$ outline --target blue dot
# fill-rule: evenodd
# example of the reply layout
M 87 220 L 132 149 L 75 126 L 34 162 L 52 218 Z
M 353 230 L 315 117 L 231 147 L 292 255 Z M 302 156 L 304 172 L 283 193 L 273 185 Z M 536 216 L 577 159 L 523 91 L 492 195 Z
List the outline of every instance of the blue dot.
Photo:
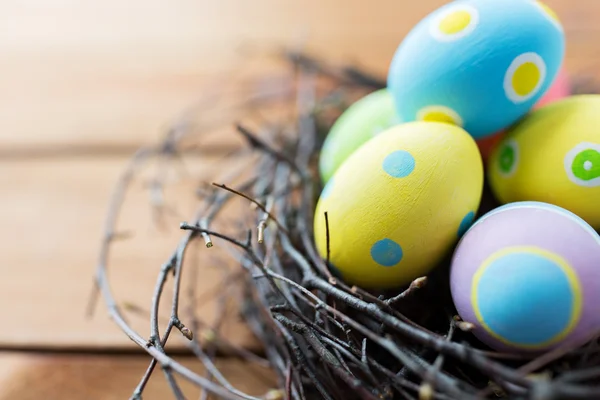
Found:
M 492 332 L 516 345 L 540 345 L 552 339 L 567 328 L 571 319 L 574 297 L 567 277 L 564 271 L 552 261 L 538 254 L 521 252 L 506 255 L 492 262 L 483 273 L 477 286 L 477 303 L 482 319 Z
M 471 211 L 465 215 L 460 224 L 457 234 L 459 238 L 463 236 L 472 224 L 474 220 L 475 216 L 475 212 Z
M 383 168 L 385 172 L 391 176 L 396 178 L 400 178 L 405 177 L 411 174 L 415 167 L 415 160 L 413 156 L 408 152 L 403 150 L 399 150 L 390 154 L 384 159 L 383 164 Z
M 378 241 L 372 246 L 370 251 L 372 259 L 377 263 L 383 266 L 387 267 L 391 267 L 399 263 L 403 257 L 403 253 L 402 249 L 400 245 L 394 241 L 390 239 L 383 239 Z
M 332 190 L 333 184 L 333 178 L 330 178 L 330 179 L 325 186 L 322 191 L 320 197 L 323 199 L 327 198 L 330 194 Z

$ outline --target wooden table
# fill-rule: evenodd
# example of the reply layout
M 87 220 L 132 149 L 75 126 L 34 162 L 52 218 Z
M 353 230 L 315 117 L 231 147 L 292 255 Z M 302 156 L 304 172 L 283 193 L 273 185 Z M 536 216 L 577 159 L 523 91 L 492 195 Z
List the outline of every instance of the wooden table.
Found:
M 414 23 L 444 1 L 352 0 L 255 1 L 231 0 L 143 0 L 117 1 L 43 0 L 7 1 L 0 5 L 0 169 L 0 221 L 1 282 L 0 339 L 0 399 L 31 399 L 43 392 L 45 399 L 127 398 L 149 361 L 146 355 L 92 356 L 88 352 L 136 351 L 131 342 L 110 322 L 101 306 L 91 321 L 84 317 L 110 191 L 126 160 L 140 145 L 155 143 L 178 113 L 194 101 L 216 75 L 225 80 L 244 65 L 248 52 L 268 51 L 276 46 L 297 45 L 334 61 L 352 61 L 384 76 L 395 48 Z M 115 288 L 121 301 L 148 304 L 158 270 L 180 236 L 179 230 L 153 231 L 147 199 L 141 190 L 129 200 L 128 221 L 146 232 L 142 242 L 121 248 L 113 263 Z M 600 3 L 596 0 L 547 0 L 564 21 L 568 46 L 566 66 L 571 73 L 598 74 Z M 246 371 L 239 361 L 223 360 L 238 385 L 260 395 L 275 384 L 263 371 Z M 249 333 L 233 316 L 228 323 L 236 344 L 250 349 L 257 345 Z M 167 389 L 159 373 L 146 398 L 166 398 Z M 142 332 L 147 332 L 147 319 L 132 322 Z M 202 290 L 210 292 L 211 274 Z M 193 199 L 183 208 L 192 211 Z M 203 317 L 209 320 L 214 317 L 208 310 Z M 263 374 L 261 379 L 251 378 L 254 373 Z M 68 349 L 71 355 L 56 355 Z M 190 359 L 183 362 L 196 367 Z

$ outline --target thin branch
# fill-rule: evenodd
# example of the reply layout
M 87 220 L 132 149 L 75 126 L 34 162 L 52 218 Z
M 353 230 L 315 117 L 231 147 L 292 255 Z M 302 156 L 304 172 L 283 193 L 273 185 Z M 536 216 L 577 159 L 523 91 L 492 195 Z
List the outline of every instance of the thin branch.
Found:
M 419 289 L 423 287 L 427 282 L 427 277 L 423 276 L 415 279 L 411 283 L 408 288 L 396 296 L 389 299 L 385 300 L 386 305 L 391 306 L 409 296 Z
M 251 197 L 241 192 L 226 186 L 225 184 L 212 183 L 212 185 L 220 188 L 235 194 L 248 200 L 255 205 L 260 209 L 272 220 L 276 223 L 279 229 L 286 233 L 288 233 L 287 229 L 268 211 L 266 207 Z
M 182 377 L 202 389 L 202 399 L 212 395 L 225 399 L 366 399 L 416 399 L 469 400 L 491 394 L 494 384 L 497 392 L 517 398 L 567 398 L 571 400 L 600 398 L 597 343 L 581 349 L 563 346 L 530 360 L 523 356 L 480 349 L 469 333 L 475 325 L 455 318 L 447 326 L 450 299 L 445 295 L 448 283 L 443 273 L 415 279 L 404 292 L 391 294 L 368 291 L 358 286 L 351 287 L 331 274 L 331 235 L 328 217 L 325 213 L 327 255 L 324 261 L 317 250 L 312 229 L 318 183 L 317 162 L 323 138 L 335 120 L 354 99 L 384 86 L 382 79 L 350 66 L 335 67 L 298 51 L 285 55 L 292 68 L 286 72 L 283 84 L 271 75 L 260 81 L 239 82 L 224 80 L 171 128 L 160 146 L 139 150 L 121 176 L 109 204 L 90 309 L 100 292 L 111 317 L 130 339 L 153 358 L 132 396 L 140 400 L 157 365 L 161 366 L 175 398 L 184 398 L 177 381 Z M 168 189 L 167 170 L 183 153 L 202 157 L 205 134 L 220 135 L 220 128 L 233 126 L 249 145 L 228 154 L 224 161 L 227 177 L 197 177 L 191 168 L 184 177 L 194 182 L 237 182 L 202 186 L 202 193 L 191 191 L 190 197 L 201 203 L 195 215 L 179 227 L 186 232 L 162 267 L 156 266 L 157 278 L 147 313 L 116 305 L 108 278 L 108 253 L 117 236 L 118 216 L 130 183 L 150 158 L 160 157 L 149 193 L 161 208 Z M 279 385 L 262 396 L 250 395 L 233 386 L 214 358 L 220 351 L 248 363 L 273 369 Z M 195 296 L 195 277 L 187 286 L 189 296 L 180 297 L 185 268 L 194 278 L 207 256 L 222 272 L 218 292 L 213 312 L 218 316 L 210 325 L 195 314 L 208 295 Z M 234 343 L 220 327 L 230 316 L 228 304 L 238 303 L 241 316 L 263 346 L 264 357 Z M 189 347 L 206 374 L 196 374 L 168 356 L 167 344 L 176 338 Z M 151 325 L 148 339 L 131 328 L 123 312 L 144 314 Z M 250 212 L 230 214 L 228 205 L 239 196 L 250 202 Z M 215 262 L 211 254 L 223 250 L 240 268 L 231 273 L 229 260 Z M 230 96 L 245 100 L 224 105 L 226 84 L 231 84 Z M 170 314 L 159 316 L 160 304 L 170 300 Z M 248 164 L 233 162 L 244 154 L 253 158 Z M 197 260 L 185 254 L 192 249 L 200 251 Z M 544 380 L 529 374 L 544 368 Z M 426 284 L 431 285 L 418 298 L 413 295 Z M 185 312 L 186 327 L 178 314 L 181 306 Z M 168 216 L 186 215 L 173 208 Z M 459 342 L 465 331 L 471 343 Z M 239 284 L 242 296 L 235 295 Z M 191 245 L 197 239 L 203 246 Z M 175 328 L 182 335 L 171 335 Z M 258 243 L 251 241 L 254 231 Z M 350 246 L 352 238 L 343 238 Z

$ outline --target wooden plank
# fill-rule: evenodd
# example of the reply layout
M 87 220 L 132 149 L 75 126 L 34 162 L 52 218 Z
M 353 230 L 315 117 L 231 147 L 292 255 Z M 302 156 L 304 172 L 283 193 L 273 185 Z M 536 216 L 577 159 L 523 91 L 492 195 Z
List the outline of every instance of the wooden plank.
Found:
M 238 51 L 241 45 L 262 49 L 301 43 L 308 49 L 333 60 L 351 60 L 384 75 L 397 44 L 413 25 L 446 0 L 425 0 L 417 1 L 379 0 L 366 6 L 362 0 L 310 0 L 298 2 L 226 0 L 217 1 L 177 0 L 146 0 L 87 2 L 75 0 L 31 0 L 26 2 L 6 1 L 0 7 L 0 54 L 0 102 L 5 105 L 0 110 L 0 149 L 48 148 L 74 145 L 131 147 L 155 141 L 167 124 L 204 91 L 206 82 L 215 83 L 215 72 L 225 84 L 235 81 L 236 71 L 253 69 L 245 54 Z M 595 0 L 578 0 L 577 5 L 567 0 L 545 0 L 558 12 L 565 25 L 570 49 L 567 65 L 573 73 L 597 60 L 597 21 L 600 17 L 600 4 Z
M 132 347 L 132 343 L 108 318 L 103 303 L 97 307 L 95 319 L 85 319 L 86 303 L 91 289 L 109 196 L 117 177 L 125 166 L 125 159 L 75 159 L 7 161 L 1 163 L 0 186 L 0 251 L 2 255 L 0 289 L 0 319 L 5 322 L 0 332 L 0 347 L 79 348 L 83 347 L 112 348 Z M 129 314 L 130 323 L 146 338 L 149 334 L 149 310 L 157 277 L 162 264 L 167 261 L 184 233 L 179 230 L 179 222 L 191 219 L 199 203 L 194 193 L 200 182 L 218 181 L 224 166 L 216 156 L 197 161 L 191 159 L 184 161 L 190 178 L 178 178 L 177 169 L 170 169 L 164 194 L 165 209 L 177 211 L 164 213 L 161 225 L 157 227 L 150 201 L 148 183 L 155 170 L 154 165 L 134 181 L 123 210 L 117 233 L 132 233 L 133 237 L 115 242 L 109 261 L 109 274 L 115 296 L 120 305 L 132 304 L 142 309 L 141 313 Z M 214 248 L 207 249 L 200 243 L 192 245 L 188 256 L 199 260 L 199 270 L 195 285 L 197 298 L 193 307 L 208 326 L 224 316 L 223 332 L 237 347 L 256 348 L 256 341 L 237 316 L 239 302 L 236 290 L 230 290 L 235 282 L 232 278 L 225 278 L 231 284 L 224 287 L 222 283 L 233 263 L 216 240 Z M 169 316 L 172 292 L 172 278 L 165 288 L 161 327 Z M 181 300 L 181 320 L 189 325 L 190 319 L 185 311 L 190 303 L 184 293 Z M 184 339 L 175 331 L 171 348 L 182 347 Z M 232 207 L 227 212 L 226 219 L 235 220 L 240 208 Z M 182 291 L 186 292 L 192 278 L 186 274 Z M 223 304 L 218 294 L 227 295 Z M 236 167 L 229 160 L 227 170 Z M 245 200 L 238 203 L 248 209 Z M 241 156 L 237 161 L 245 162 Z
M 35 399 L 54 400 L 87 400 L 92 399 L 113 400 L 121 400 L 129 398 L 148 366 L 149 358 L 142 356 L 117 356 L 63 355 L 34 355 L 15 353 L 0 353 L 0 400 L 31 400 Z M 277 384 L 269 370 L 237 360 L 217 360 L 216 364 L 233 386 L 251 395 L 262 396 Z M 174 398 L 162 372 L 158 367 L 145 389 L 143 399 L 148 400 L 161 400 Z M 200 390 L 182 378 L 177 379 L 186 398 L 193 399 L 199 398 Z M 178 358 L 179 362 L 196 373 L 203 373 L 204 370 L 197 360 L 190 358 Z

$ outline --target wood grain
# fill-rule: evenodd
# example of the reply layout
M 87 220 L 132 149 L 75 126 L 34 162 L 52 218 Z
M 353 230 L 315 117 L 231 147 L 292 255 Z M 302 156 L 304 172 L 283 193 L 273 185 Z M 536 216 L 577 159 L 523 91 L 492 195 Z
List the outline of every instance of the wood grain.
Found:
M 0 4 L 0 102 L 5 105 L 0 110 L 0 149 L 19 150 L 34 148 L 48 149 L 82 144 L 95 147 L 120 145 L 128 148 L 155 141 L 167 124 L 184 108 L 196 99 L 216 74 L 223 79 L 233 79 L 238 71 L 250 68 L 246 53 L 240 53 L 240 47 L 262 50 L 301 44 L 307 49 L 330 59 L 356 62 L 383 75 L 395 49 L 403 37 L 423 16 L 445 2 L 441 0 L 403 1 L 393 0 L 376 0 L 366 3 L 361 0 L 246 1 L 238 0 L 143 0 L 90 2 L 75 0 L 8 0 Z M 557 12 L 564 22 L 568 42 L 567 67 L 573 73 L 586 71 L 597 74 L 600 48 L 598 44 L 600 5 L 596 0 L 578 0 L 576 4 L 565 0 L 546 0 Z
M 282 46 L 299 45 L 333 61 L 352 61 L 383 76 L 396 46 L 414 24 L 446 0 L 399 1 L 395 0 L 305 0 L 301 1 L 245 0 L 109 0 L 92 2 L 77 0 L 8 0 L 0 2 L 0 171 L 0 272 L 5 279 L 0 280 L 0 348 L 131 350 L 133 345 L 108 318 L 103 305 L 98 306 L 93 320 L 84 318 L 102 232 L 102 226 L 111 190 L 129 155 L 141 144 L 155 143 L 179 113 L 209 90 L 227 87 L 227 98 L 241 99 L 246 95 L 236 89 L 247 75 L 263 73 L 274 66 L 263 59 L 248 56 Z M 177 223 L 190 217 L 198 204 L 191 191 L 198 181 L 174 181 L 165 198 L 179 213 L 165 217 L 163 230 L 157 228 L 152 215 L 147 174 L 135 182 L 119 225 L 119 232 L 135 231 L 134 237 L 117 243 L 110 261 L 110 276 L 119 305 L 133 304 L 142 309 L 141 314 L 128 313 L 131 324 L 145 336 L 149 332 L 147 312 L 158 271 L 181 236 Z M 67 356 L 0 353 L 0 399 L 127 399 L 150 360 L 144 356 Z M 599 78 L 600 1 L 595 0 L 545 0 L 562 18 L 567 37 L 567 68 L 572 74 L 587 73 Z M 201 267 L 196 289 L 201 296 L 195 305 L 201 319 L 210 325 L 224 312 L 215 294 L 224 292 L 218 283 L 231 265 L 216 245 Z M 235 360 L 218 360 L 235 387 L 259 396 L 275 385 L 267 371 L 257 371 Z M 237 296 L 231 291 L 223 331 L 234 344 L 256 350 L 256 341 L 237 316 Z M 197 178 L 202 170 L 208 181 L 216 180 L 223 164 L 215 157 L 188 164 Z M 161 372 L 150 383 L 144 399 L 172 398 Z M 215 136 L 216 143 L 236 143 L 227 127 Z M 188 398 L 197 398 L 199 392 L 180 379 Z M 184 340 L 175 338 L 171 350 L 181 348 Z M 187 358 L 184 363 L 197 370 L 198 365 Z M 234 210 L 246 210 L 242 204 Z
M 0 353 L 0 400 L 32 400 L 36 399 L 53 400 L 121 400 L 129 398 L 148 366 L 149 358 L 142 356 L 100 356 L 78 355 L 35 355 L 12 353 Z M 268 370 L 236 360 L 218 360 L 217 365 L 233 386 L 251 395 L 262 396 L 277 384 Z M 147 385 L 143 399 L 148 400 L 161 400 L 174 398 L 162 372 L 158 368 Z M 186 398 L 192 399 L 199 398 L 200 390 L 182 378 L 177 379 Z M 203 373 L 203 369 L 195 359 L 184 357 L 176 359 L 186 367 L 197 373 Z
M 105 304 L 98 305 L 95 318 L 88 320 L 84 316 L 92 284 L 108 200 L 114 184 L 126 162 L 121 159 L 74 159 L 2 162 L 0 178 L 0 252 L 2 259 L 0 274 L 6 278 L 0 280 L 0 319 L 4 322 L 0 334 L 0 347 L 89 348 L 132 347 L 132 343 L 107 317 Z M 158 228 L 153 216 L 147 182 L 154 172 L 152 164 L 133 184 L 122 212 L 123 216 L 116 232 L 134 234 L 131 238 L 115 242 L 109 261 L 109 273 L 115 295 L 120 305 L 133 304 L 146 311 L 130 317 L 130 322 L 144 337 L 149 335 L 149 310 L 156 280 L 162 264 L 167 261 L 183 234 L 178 228 L 181 221 L 190 220 L 198 204 L 194 189 L 204 175 L 208 182 L 218 179 L 221 165 L 218 156 L 200 160 L 186 160 L 186 169 L 193 179 L 182 179 L 172 170 L 164 193 L 166 206 L 176 211 L 175 215 L 165 214 Z M 254 349 L 255 340 L 237 316 L 238 298 L 236 291 L 222 288 L 222 280 L 232 264 L 217 239 L 214 247 L 208 250 L 199 244 L 191 246 L 189 257 L 197 257 L 199 261 L 199 275 L 195 283 L 197 296 L 195 308 L 204 322 L 211 324 L 227 310 L 223 331 L 237 345 Z M 168 318 L 172 288 L 170 283 L 166 286 L 163 317 Z M 187 284 L 195 282 L 186 274 L 182 291 L 187 291 Z M 238 208 L 232 207 L 226 217 L 234 219 Z M 172 348 L 181 347 L 184 339 L 174 339 Z M 227 295 L 227 302 L 221 305 L 218 294 Z M 182 298 L 182 309 L 189 303 L 187 298 Z M 189 319 L 182 310 L 181 318 L 184 323 Z

